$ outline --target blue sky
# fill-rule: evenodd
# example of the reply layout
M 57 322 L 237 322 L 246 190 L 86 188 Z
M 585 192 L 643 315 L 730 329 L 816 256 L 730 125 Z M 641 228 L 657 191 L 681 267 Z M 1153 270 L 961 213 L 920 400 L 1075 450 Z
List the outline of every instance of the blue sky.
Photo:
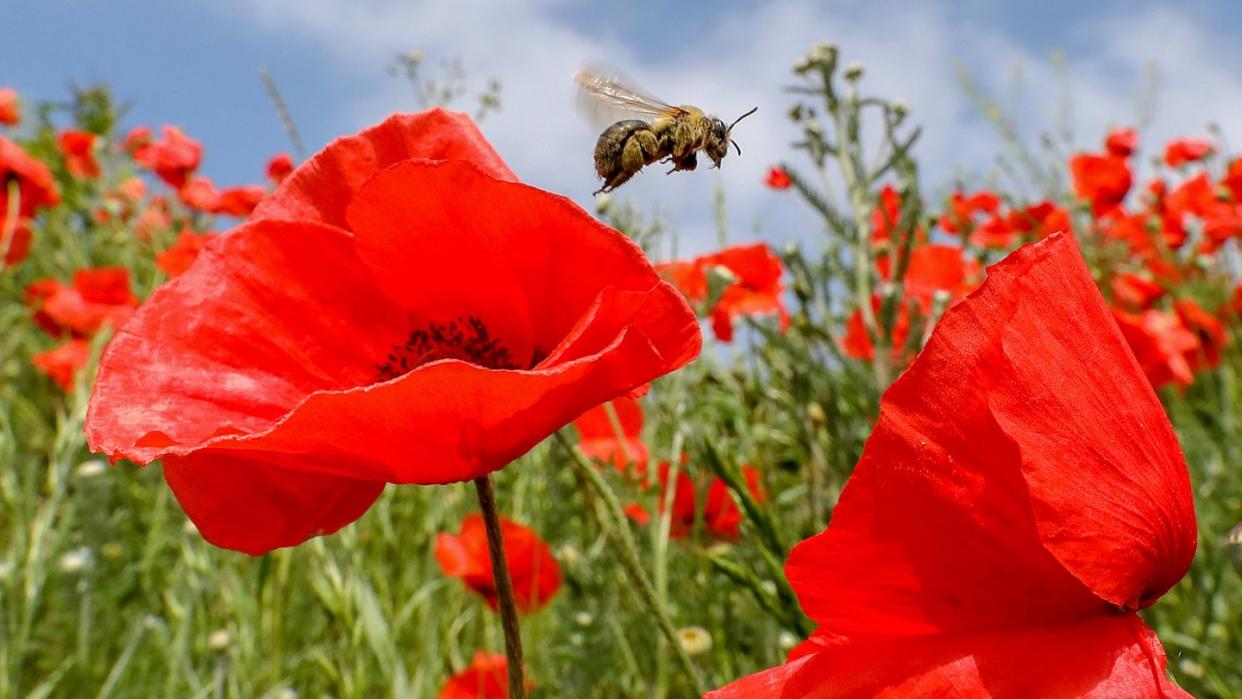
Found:
M 135 100 L 130 123 L 177 123 L 207 146 L 203 170 L 222 186 L 260 180 L 267 155 L 290 147 L 257 76 L 264 65 L 277 80 L 310 150 L 398 111 L 418 107 L 406 85 L 385 70 L 397 52 L 421 49 L 432 63 L 458 57 L 476 84 L 495 77 L 504 84 L 504 108 L 482 126 L 517 172 L 531 183 L 566 193 L 585 203 L 596 186 L 589 157 L 596 134 L 574 114 L 570 72 L 582 64 L 615 66 L 671 101 L 690 102 L 729 116 L 758 104 L 761 112 L 736 133 L 746 155 L 725 161 L 722 173 L 737 238 L 752 236 L 757 225 L 773 240 L 805 239 L 808 220 L 787 214 L 788 200 L 755 185 L 768 164 L 790 156 L 786 146 L 794 134 L 783 115 L 788 102 L 779 89 L 790 65 L 816 40 L 839 42 L 845 59 L 863 62 L 871 91 L 907 100 L 926 133 L 919 151 L 929 184 L 945 184 L 957 176 L 986 176 L 999 144 L 953 78 L 957 62 L 997 94 L 1008 95 L 1019 70 L 1025 87 L 1022 97 L 1004 100 L 1031 134 L 1050 121 L 1063 87 L 1048 58 L 1056 50 L 1065 54 L 1079 143 L 1092 146 L 1109 124 L 1134 122 L 1139 89 L 1149 61 L 1160 64 L 1161 100 L 1147 143 L 1178 134 L 1202 134 L 1207 120 L 1216 119 L 1235 143 L 1242 140 L 1241 16 L 1228 2 L 986 2 L 976 0 L 942 3 L 783 0 L 698 3 L 641 0 L 620 5 L 561 0 L 394 2 L 371 0 L 43 0 L 8 4 L 4 11 L 5 36 L 0 45 L 0 83 L 37 98 L 63 98 L 67 82 L 106 81 L 118 96 Z M 710 245 L 713 171 L 670 177 L 646 172 L 620 192 L 645 209 L 661 211 L 694 249 Z

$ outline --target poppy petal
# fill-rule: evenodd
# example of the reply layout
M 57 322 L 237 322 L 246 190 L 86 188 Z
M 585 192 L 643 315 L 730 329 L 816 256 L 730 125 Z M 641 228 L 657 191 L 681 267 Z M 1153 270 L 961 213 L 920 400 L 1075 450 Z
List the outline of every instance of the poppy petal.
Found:
M 992 269 L 982 288 L 947 312 L 914 365 L 885 393 L 879 421 L 833 515 L 832 527 L 794 548 L 786 569 L 806 613 L 832 632 L 851 637 L 892 636 L 994 629 L 1071 621 L 1143 598 L 1183 575 L 1195 544 L 1185 467 L 1168 423 L 1096 292 L 1071 236 L 1056 235 L 1018 251 Z M 1056 388 L 1083 401 L 1067 406 L 1048 394 Z M 1101 360 L 1079 368 L 1083 346 L 1099 354 Z M 1061 520 L 1081 529 L 1067 532 Z
M 384 489 L 384 482 L 365 481 L 309 470 L 306 456 L 235 452 L 225 455 L 209 452 L 200 452 L 182 456 L 169 456 L 164 459 L 164 476 L 184 510 L 206 540 L 218 546 L 258 556 L 275 548 L 297 545 L 314 536 L 329 534 L 354 521 L 367 510 Z
M 1181 698 L 1190 696 L 1166 678 L 1164 653 L 1154 633 L 1133 614 L 1100 616 L 1073 624 L 945 637 L 934 636 L 860 643 L 826 644 L 779 667 L 753 675 L 708 694 L 705 699 L 791 699 L 807 697 L 822 699 L 856 699 L 912 697 L 1039 697 L 1043 699 L 1110 698 Z M 803 646 L 816 647 L 813 641 Z
M 517 179 L 467 115 L 436 108 L 422 113 L 393 115 L 381 123 L 357 134 L 337 139 L 297 168 L 254 211 L 250 220 L 269 218 L 318 221 L 346 228 L 345 212 L 353 196 L 371 176 L 391 165 L 412 158 L 439 160 L 463 160 L 473 163 L 496 178 L 509 181 Z
M 125 457 L 145 464 L 163 455 L 171 445 L 193 450 L 214 436 L 266 430 L 313 391 L 353 388 L 375 381 L 376 362 L 408 332 L 404 313 L 374 287 L 352 250 L 352 241 L 345 232 L 317 224 L 264 221 L 243 226 L 230 234 L 211 237 L 193 268 L 156 290 L 114 337 L 103 356 L 90 404 L 86 430 L 90 445 L 114 458 Z

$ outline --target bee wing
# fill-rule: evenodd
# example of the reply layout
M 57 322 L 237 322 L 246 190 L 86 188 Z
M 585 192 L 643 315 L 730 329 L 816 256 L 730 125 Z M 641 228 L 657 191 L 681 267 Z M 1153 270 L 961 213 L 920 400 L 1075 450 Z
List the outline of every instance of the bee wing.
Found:
M 680 107 L 673 106 L 646 93 L 621 78 L 588 70 L 580 70 L 572 76 L 582 89 L 579 93 L 578 109 L 593 126 L 603 129 L 620 120 L 630 118 L 639 118 L 647 120 L 663 116 L 675 116 L 685 113 Z

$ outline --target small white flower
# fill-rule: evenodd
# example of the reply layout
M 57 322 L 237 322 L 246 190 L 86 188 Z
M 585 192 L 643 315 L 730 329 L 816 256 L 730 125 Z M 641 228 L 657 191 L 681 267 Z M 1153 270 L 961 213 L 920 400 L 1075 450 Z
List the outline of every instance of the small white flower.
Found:
M 589 612 L 583 611 L 577 613 L 574 618 L 576 623 L 580 626 L 589 626 L 593 621 L 593 617 Z
M 208 641 L 209 648 L 214 651 L 220 652 L 226 650 L 229 646 L 231 642 L 231 635 L 227 630 L 219 629 L 210 634 Z
M 690 656 L 699 655 L 705 653 L 712 648 L 712 638 L 709 632 L 701 627 L 692 626 L 678 629 L 676 633 L 679 643 L 685 652 Z
M 93 553 L 89 547 L 81 547 L 80 548 L 72 550 L 62 555 L 59 561 L 59 566 L 62 572 L 70 574 L 78 573 L 89 567 L 93 562 Z
M 782 650 L 787 650 L 791 649 L 799 643 L 798 637 L 792 633 L 787 631 L 782 631 L 778 637 L 778 643 Z
M 83 480 L 87 480 L 106 473 L 107 469 L 107 465 L 105 461 L 97 459 L 93 459 L 82 462 L 76 469 L 76 477 Z

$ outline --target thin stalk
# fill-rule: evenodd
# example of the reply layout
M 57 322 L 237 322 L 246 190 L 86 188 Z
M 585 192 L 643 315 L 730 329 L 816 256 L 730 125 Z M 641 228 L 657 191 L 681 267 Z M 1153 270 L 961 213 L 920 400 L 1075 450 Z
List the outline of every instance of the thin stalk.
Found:
M 475 486 L 485 525 L 494 581 L 497 591 L 506 651 L 508 683 L 508 698 L 515 699 L 525 699 L 524 663 L 517 609 L 511 579 L 504 552 L 504 547 L 499 518 L 496 507 L 493 487 L 489 474 L 474 480 Z
M 622 508 L 614 493 L 585 457 L 561 431 L 554 436 L 570 456 L 570 460 L 576 471 L 592 487 L 603 505 L 604 514 L 596 507 L 594 511 L 599 524 L 618 551 L 621 562 L 648 611 L 656 620 L 667 641 L 672 648 L 685 675 L 698 696 L 705 692 L 697 670 L 679 640 L 674 625 L 660 602 L 653 585 L 643 569 Z

